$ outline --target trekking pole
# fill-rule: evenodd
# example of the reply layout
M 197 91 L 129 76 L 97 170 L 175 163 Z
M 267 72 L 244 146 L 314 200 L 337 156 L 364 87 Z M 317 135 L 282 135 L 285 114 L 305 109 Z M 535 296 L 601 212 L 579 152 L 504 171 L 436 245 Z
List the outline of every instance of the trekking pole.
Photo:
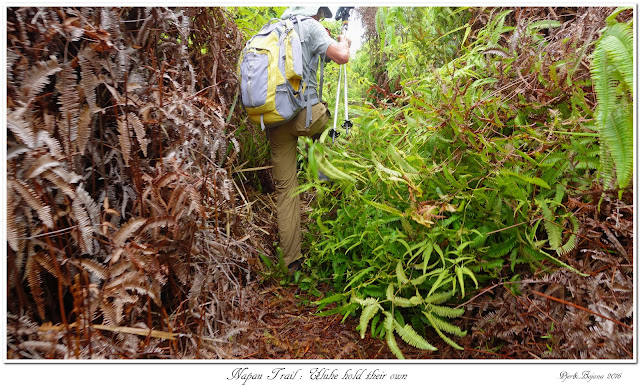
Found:
M 339 78 L 338 80 L 337 91 L 335 107 L 334 114 L 334 122 L 333 129 L 329 132 L 332 137 L 332 141 L 335 142 L 335 138 L 337 138 L 338 134 L 336 128 L 337 130 L 337 125 L 339 106 L 340 96 L 340 92 L 342 73 L 342 66 L 340 66 Z
M 344 86 L 345 120 L 342 126 L 346 131 L 347 136 L 352 125 L 352 124 L 348 118 L 348 101 L 347 78 L 347 73 L 346 64 L 344 64 L 339 66 L 339 76 L 337 88 L 336 100 L 334 114 L 334 122 L 333 129 L 329 130 L 333 143 L 338 136 L 337 125 L 338 113 L 339 109 L 341 81 L 344 72 Z M 345 34 L 348 28 L 348 21 L 352 7 L 339 7 L 337 13 L 336 20 L 343 20 L 343 22 L 341 34 Z
M 343 128 L 345 129 L 347 135 L 349 134 L 349 130 L 352 126 L 352 124 L 350 120 L 349 121 L 348 110 L 348 97 L 347 76 L 347 71 L 346 64 L 345 64 L 341 66 L 344 67 L 344 104 L 345 120 L 343 124 Z
M 352 126 L 351 122 L 348 115 L 348 97 L 347 74 L 347 64 L 342 64 L 340 70 L 340 74 L 344 73 L 344 105 L 345 118 L 344 122 L 342 126 L 345 130 L 345 134 L 348 135 L 349 134 L 349 130 Z M 343 21 L 342 29 L 341 34 L 345 36 L 348 29 L 348 20 L 350 16 L 351 11 L 354 7 L 340 7 L 338 10 L 338 19 L 342 19 Z

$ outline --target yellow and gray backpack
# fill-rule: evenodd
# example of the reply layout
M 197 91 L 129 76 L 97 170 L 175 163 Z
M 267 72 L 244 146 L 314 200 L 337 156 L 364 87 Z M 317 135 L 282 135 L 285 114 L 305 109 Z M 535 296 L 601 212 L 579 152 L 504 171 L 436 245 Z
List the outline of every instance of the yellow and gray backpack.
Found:
M 275 127 L 289 121 L 303 108 L 307 106 L 306 127 L 311 123 L 311 106 L 321 100 L 315 95 L 308 95 L 309 91 L 306 87 L 309 79 L 303 79 L 303 64 L 301 43 L 305 40 L 298 32 L 298 25 L 304 18 L 296 16 L 285 20 L 274 19 L 249 40 L 241 53 L 238 64 L 241 99 L 244 108 L 252 122 L 260 125 L 262 129 Z M 321 98 L 323 67 L 318 92 Z M 317 54 L 310 61 L 318 60 Z

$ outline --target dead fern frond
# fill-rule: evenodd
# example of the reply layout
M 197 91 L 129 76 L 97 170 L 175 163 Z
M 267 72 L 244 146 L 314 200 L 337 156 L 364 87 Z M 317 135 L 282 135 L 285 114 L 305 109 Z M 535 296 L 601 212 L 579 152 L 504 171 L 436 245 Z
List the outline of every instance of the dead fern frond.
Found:
M 44 172 L 51 168 L 59 166 L 60 162 L 54 159 L 47 153 L 37 158 L 30 166 L 26 173 L 26 178 L 30 179 L 39 176 Z
M 78 239 L 80 247 L 83 253 L 93 254 L 93 225 L 86 208 L 82 202 L 78 198 L 72 202 L 73 213 L 77 223 L 80 236 Z M 79 189 L 76 190 L 76 195 L 78 195 Z
M 147 156 L 147 148 L 148 142 L 145 136 L 145 129 L 143 124 L 135 113 L 130 112 L 127 117 L 133 128 L 136 135 L 136 138 L 145 157 Z
M 36 306 L 37 313 L 41 320 L 45 320 L 45 307 L 43 295 L 44 291 L 42 287 L 41 268 L 40 264 L 37 261 L 36 255 L 32 255 L 28 257 L 25 268 L 25 274 L 27 278 L 28 284 Z
M 76 189 L 76 194 L 77 198 L 81 201 L 87 211 L 89 215 L 92 226 L 96 227 L 95 226 L 100 223 L 100 207 L 98 203 L 92 199 L 92 197 L 85 191 L 83 184 L 80 184 Z
M 144 227 L 140 233 L 148 232 L 154 230 L 161 228 L 165 228 L 174 227 L 177 225 L 177 221 L 171 217 L 163 217 L 159 218 L 154 218 L 150 219 L 146 222 Z M 157 237 L 153 238 L 157 240 Z
M 130 135 L 128 125 L 126 120 L 122 115 L 118 119 L 118 137 L 120 146 L 120 150 L 126 166 L 129 166 L 129 162 L 131 158 L 131 150 Z
M 45 204 L 35 191 L 24 182 L 20 180 L 9 179 L 9 184 L 24 200 L 28 204 L 31 209 L 35 210 L 43 224 L 51 229 L 54 228 L 53 220 L 50 206 Z
M 46 130 L 40 130 L 37 135 L 37 141 L 36 143 L 38 147 L 47 146 L 51 155 L 57 160 L 62 161 L 66 158 L 66 156 L 59 141 L 55 138 L 51 136 L 50 132 Z
M 30 149 L 34 149 L 36 146 L 36 142 L 35 135 L 33 131 L 31 126 L 24 120 L 23 115 L 26 109 L 22 108 L 17 109 L 10 109 L 7 114 L 7 127 L 14 135 L 18 139 Z
M 65 345 L 57 344 L 53 342 L 33 341 L 28 341 L 18 344 L 19 349 L 31 352 L 31 358 L 35 359 L 52 358 L 67 358 L 69 354 L 68 349 Z
M 67 195 L 71 200 L 75 199 L 76 195 L 74 190 L 69 183 L 68 183 L 56 173 L 50 170 L 46 170 L 40 175 L 45 179 L 51 182 L 56 187 L 61 191 Z
M 94 260 L 88 259 L 81 259 L 79 263 L 82 267 L 86 269 L 95 275 L 101 280 L 105 280 L 108 276 L 108 270 L 103 265 L 98 262 Z
M 78 135 L 77 128 L 77 124 L 79 113 L 79 103 L 80 99 L 78 89 L 78 81 L 75 69 L 74 70 L 70 63 L 63 65 L 62 71 L 58 75 L 56 88 L 60 94 L 58 100 L 60 107 L 60 111 L 62 115 L 61 120 L 62 128 L 58 131 L 63 140 L 62 142 L 67 154 L 71 154 L 75 146 L 71 146 L 76 142 Z
M 6 209 L 7 217 L 7 240 L 10 248 L 16 253 L 24 251 L 24 241 L 26 238 L 26 229 L 23 223 L 16 214 L 15 210 L 18 204 L 18 203 L 12 189 L 8 188 L 7 191 L 7 211 Z
M 85 105 L 81 110 L 78 118 L 77 133 L 77 139 L 76 143 L 78 151 L 81 155 L 84 155 L 86 148 L 86 146 L 91 136 L 92 130 L 92 115 L 90 106 Z
M 42 91 L 45 86 L 51 82 L 50 77 L 62 70 L 62 66 L 58 62 L 56 57 L 52 56 L 49 61 L 41 61 L 29 70 L 25 78 L 25 83 L 21 85 L 21 91 L 20 100 L 26 105 L 30 104 L 31 100 Z
M 96 74 L 96 70 L 93 64 L 97 59 L 96 51 L 87 46 L 78 54 L 78 61 L 80 65 L 81 76 L 80 78 L 79 85 L 83 92 L 91 113 L 101 111 L 97 104 L 96 88 L 98 87 L 99 81 Z
M 70 281 L 63 273 L 59 274 L 53 262 L 54 257 L 42 252 L 40 252 L 36 254 L 35 253 L 34 258 L 41 267 L 43 268 L 56 279 L 61 281 L 64 286 L 70 285 Z
M 123 246 L 125 241 L 130 237 L 142 226 L 148 221 L 144 218 L 133 218 L 120 228 L 112 237 L 112 241 L 115 246 Z

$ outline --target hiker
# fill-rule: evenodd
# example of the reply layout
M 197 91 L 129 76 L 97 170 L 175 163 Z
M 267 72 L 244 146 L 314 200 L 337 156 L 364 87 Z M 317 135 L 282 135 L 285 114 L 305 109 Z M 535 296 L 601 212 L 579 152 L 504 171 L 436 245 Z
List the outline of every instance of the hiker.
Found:
M 310 94 L 313 102 L 311 122 L 306 128 L 306 109 L 302 109 L 293 119 L 277 127 L 268 129 L 268 135 L 271 151 L 274 178 L 276 182 L 277 202 L 277 220 L 281 247 L 284 254 L 284 261 L 291 274 L 300 269 L 303 259 L 301 253 L 301 213 L 299 196 L 292 193 L 298 188 L 296 155 L 298 136 L 307 136 L 317 139 L 324 130 L 330 115 L 325 102 L 318 99 L 319 94 L 317 76 L 318 62 L 307 64 L 315 54 L 320 54 L 320 60 L 328 59 L 340 64 L 348 63 L 349 57 L 350 39 L 340 34 L 335 41 L 318 21 L 324 18 L 332 18 L 332 13 L 328 7 L 289 7 L 280 18 L 286 19 L 292 16 L 308 16 L 312 19 L 303 19 L 298 27 L 302 42 L 303 68 L 305 80 L 309 74 L 307 87 L 311 87 Z

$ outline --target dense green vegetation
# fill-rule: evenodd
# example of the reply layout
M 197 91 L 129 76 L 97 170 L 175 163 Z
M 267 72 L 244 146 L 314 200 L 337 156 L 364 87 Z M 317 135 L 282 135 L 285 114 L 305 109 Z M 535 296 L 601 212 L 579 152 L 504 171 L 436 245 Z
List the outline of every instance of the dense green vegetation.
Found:
M 569 199 L 591 200 L 582 193 L 615 177 L 621 189 L 630 182 L 632 141 L 632 91 L 631 26 L 613 19 L 597 46 L 593 72 L 604 85 L 596 87 L 599 105 L 594 113 L 592 80 L 584 64 L 595 43 L 549 38 L 550 32 L 562 24 L 553 20 L 516 20 L 515 25 L 511 9 L 379 8 L 376 17 L 377 34 L 371 37 L 350 66 L 354 84 L 363 93 L 363 101 L 350 108 L 358 114 L 352 134 L 333 143 L 325 136 L 317 143 L 308 142 L 307 184 L 300 190 L 312 190 L 317 195 L 308 236 L 310 275 L 300 281 L 311 288 L 316 281 L 330 281 L 336 293 L 317 301 L 321 308 L 334 301 L 339 307 L 331 311 L 360 316 L 360 333 L 384 338 L 397 357 L 403 356 L 396 343 L 395 334 L 413 346 L 429 350 L 436 349 L 424 339 L 426 329 L 432 329 L 449 344 L 459 349 L 454 337 L 466 334 L 449 321 L 465 311 L 442 303 L 460 301 L 486 280 L 509 280 L 521 265 L 528 265 L 532 272 L 542 273 L 561 268 L 584 274 L 564 262 L 563 257 L 577 246 L 579 223 L 568 204 Z M 333 178 L 332 184 L 317 182 L 317 169 Z M 612 158 L 617 175 L 612 174 L 607 158 Z

